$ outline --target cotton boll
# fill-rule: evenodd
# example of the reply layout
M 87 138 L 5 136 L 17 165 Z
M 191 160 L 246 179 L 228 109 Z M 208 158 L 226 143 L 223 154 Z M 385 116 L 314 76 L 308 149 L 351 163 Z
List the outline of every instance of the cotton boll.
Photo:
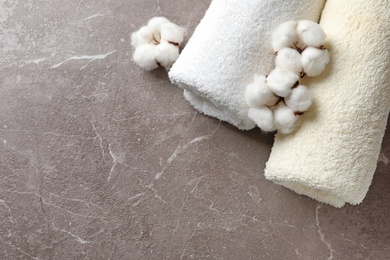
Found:
M 167 18 L 163 17 L 155 17 L 151 19 L 150 19 L 147 26 L 153 29 L 153 35 L 155 39 L 159 42 L 160 42 L 161 38 L 161 29 L 164 24 L 168 24 L 171 23 Z
M 248 117 L 254 121 L 258 127 L 264 131 L 269 132 L 273 131 L 275 130 L 274 123 L 274 118 L 273 111 L 267 107 L 265 106 L 261 106 L 263 107 L 255 108 L 250 108 L 248 111 Z
M 299 86 L 293 89 L 291 94 L 286 98 L 285 97 L 285 102 L 289 108 L 290 108 L 295 112 L 304 112 L 308 110 L 312 103 L 312 96 L 310 92 L 305 86 L 301 85 L 299 85 Z
M 133 53 L 133 58 L 136 64 L 148 71 L 158 68 L 158 64 L 155 58 L 156 54 L 156 45 L 152 44 L 145 44 L 138 46 L 135 50 L 134 55 Z
M 286 47 L 288 48 L 282 48 L 278 53 L 276 57 L 275 62 L 276 67 L 286 70 L 291 71 L 300 76 L 301 70 L 302 72 L 301 56 L 299 52 L 295 49 L 290 48 Z
M 290 21 L 280 24 L 277 28 L 272 35 L 272 45 L 275 52 L 277 52 L 281 49 L 285 47 L 293 47 L 294 45 L 298 40 L 298 36 L 296 30 L 297 24 L 299 24 L 295 21 Z
M 155 33 L 153 29 L 147 26 L 143 26 L 137 31 L 132 34 L 131 39 L 131 45 L 135 48 L 143 44 L 148 44 L 154 42 L 154 33 Z
M 247 85 L 245 93 L 245 98 L 246 102 L 249 107 L 258 107 L 266 105 L 270 106 L 275 104 L 279 99 L 272 91 L 266 83 L 266 79 L 265 76 L 261 75 L 255 75 L 254 80 L 251 84 Z
M 304 45 L 305 46 L 313 47 L 317 47 L 317 48 L 325 44 L 326 39 L 326 35 L 322 28 L 321 29 L 320 25 L 314 22 L 307 20 L 302 20 L 298 22 L 297 30 L 300 43 Z
M 172 44 L 178 46 L 183 42 L 186 31 L 184 28 L 178 26 L 178 25 L 171 23 L 166 23 L 161 25 L 161 39 L 167 41 Z
M 138 31 L 134 32 L 133 32 L 131 36 L 131 45 L 135 48 L 139 46 L 139 40 Z
M 163 41 L 158 45 L 156 47 L 156 54 L 155 59 L 167 70 L 171 69 L 170 68 L 177 59 L 179 56 L 179 48 L 165 41 Z
M 290 71 L 284 70 L 279 68 L 275 68 L 267 77 L 266 81 L 271 90 L 278 96 L 281 97 L 287 97 L 291 92 L 292 87 L 296 84 L 299 83 L 299 76 L 294 73 Z
M 308 75 L 306 76 L 313 77 L 319 75 L 324 70 L 326 66 L 329 62 L 329 54 L 327 50 L 323 50 L 311 47 L 308 47 L 303 51 L 301 56 L 301 60 L 303 67 L 304 72 Z
M 287 134 L 292 132 L 296 126 L 299 116 L 296 116 L 293 110 L 285 105 L 284 103 L 280 103 L 276 109 L 275 108 L 274 114 L 275 126 L 278 131 L 279 132 L 283 134 Z
M 159 27 L 164 24 L 169 23 L 171 22 L 166 18 L 164 17 L 154 17 L 148 21 L 148 26 L 153 27 Z

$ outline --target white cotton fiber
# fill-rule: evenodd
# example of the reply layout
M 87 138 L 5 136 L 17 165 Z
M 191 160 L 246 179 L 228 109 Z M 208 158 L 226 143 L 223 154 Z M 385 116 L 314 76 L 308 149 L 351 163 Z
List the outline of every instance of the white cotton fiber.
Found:
M 305 75 L 312 76 L 317 76 L 322 72 L 329 61 L 329 52 L 322 47 L 325 43 L 326 35 L 320 26 L 312 21 L 303 20 L 298 22 L 294 21 L 285 22 L 279 25 L 272 35 L 272 46 L 276 54 L 275 63 L 275 69 L 265 78 L 262 76 L 255 76 L 255 81 L 246 87 L 245 95 L 245 99 L 250 109 L 248 115 L 259 127 L 266 131 L 274 130 L 275 129 L 284 134 L 291 133 L 297 124 L 299 118 L 302 113 L 308 110 L 312 103 L 312 96 L 309 90 L 304 86 L 299 84 L 299 79 Z M 276 99 L 272 100 L 274 104 L 267 103 L 272 98 L 272 91 Z M 278 103 L 278 100 L 284 101 Z
M 286 70 L 291 71 L 298 75 L 302 72 L 301 57 L 300 53 L 295 49 L 286 47 L 287 48 L 282 48 L 278 53 L 275 59 L 275 64 L 278 68 Z
M 161 41 L 160 45 L 156 45 L 156 53 L 155 58 L 160 64 L 162 66 L 167 70 L 169 70 L 173 64 L 177 59 L 179 56 L 179 48 L 165 41 Z
M 161 40 L 162 39 L 161 34 L 161 29 L 164 24 L 169 24 L 171 23 L 167 18 L 163 17 L 155 17 L 151 19 L 150 19 L 147 25 L 148 27 L 152 29 L 153 33 L 153 37 L 158 44 Z
M 285 98 L 285 102 L 287 106 L 296 112 L 304 112 L 308 110 L 312 103 L 312 96 L 309 90 L 305 86 L 301 85 L 297 86 L 299 87 L 294 88 L 289 96 Z
M 290 71 L 284 70 L 279 68 L 275 68 L 267 77 L 267 83 L 270 88 L 277 96 L 282 97 L 287 97 L 291 92 L 292 87 L 298 82 L 299 82 L 299 76 L 294 73 Z
M 148 44 L 154 42 L 153 35 L 154 31 L 152 30 L 154 29 L 147 26 L 143 26 L 137 31 L 131 34 L 131 45 L 135 48 L 143 44 Z
M 320 25 L 314 22 L 307 20 L 302 20 L 298 22 L 297 31 L 300 43 L 306 46 L 319 48 L 325 44 L 326 36 L 325 32 L 323 30 Z
M 160 28 L 162 24 L 171 23 L 167 18 L 163 17 L 154 17 L 149 20 L 147 25 L 151 27 L 156 27 Z
M 169 42 L 178 46 L 183 42 L 185 33 L 185 29 L 175 24 L 171 23 L 166 23 L 161 25 L 161 39 Z
M 254 121 L 258 127 L 264 131 L 269 132 L 273 131 L 275 130 L 274 123 L 274 118 L 273 111 L 269 108 L 265 106 L 261 106 L 263 107 L 255 108 L 249 108 L 248 113 L 248 117 Z
M 156 45 L 152 44 L 145 44 L 138 46 L 135 50 L 134 55 L 133 53 L 133 58 L 136 64 L 148 71 L 158 68 L 158 66 L 155 56 L 156 58 Z
M 131 35 L 131 46 L 133 46 L 135 48 L 139 46 L 139 40 L 138 31 L 134 32 Z
M 327 50 L 323 49 L 319 49 L 311 47 L 308 47 L 302 52 L 301 57 L 301 61 L 303 68 L 304 72 L 310 77 L 316 76 L 322 73 L 326 66 L 329 62 L 329 54 Z
M 299 116 L 296 116 L 293 110 L 285 105 L 282 101 L 275 110 L 274 113 L 275 126 L 278 132 L 283 134 L 287 134 L 292 132 L 296 126 Z
M 170 68 L 177 59 L 179 55 L 179 46 L 182 42 L 184 38 L 185 30 L 177 25 L 172 23 L 166 17 L 155 17 L 150 19 L 147 25 L 142 27 L 131 35 L 131 44 L 135 49 L 133 56 L 135 63 L 147 70 L 152 70 L 162 66 L 168 71 Z
M 289 21 L 283 23 L 279 25 L 277 29 L 273 32 L 272 37 L 272 42 L 273 50 L 276 52 L 285 47 L 294 47 L 294 45 L 298 40 L 298 36 L 296 30 L 298 22 L 294 21 Z
M 266 105 L 270 106 L 275 104 L 279 99 L 272 91 L 266 83 L 266 79 L 265 76 L 261 75 L 255 75 L 254 80 L 251 84 L 247 85 L 245 92 L 245 98 L 246 102 L 249 107 L 258 107 Z

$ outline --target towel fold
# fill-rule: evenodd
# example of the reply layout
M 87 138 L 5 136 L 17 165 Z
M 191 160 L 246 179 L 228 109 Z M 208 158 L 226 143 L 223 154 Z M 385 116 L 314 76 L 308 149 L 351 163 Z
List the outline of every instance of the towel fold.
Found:
M 327 0 L 320 23 L 328 35 L 328 41 L 331 45 L 331 63 L 327 70 L 319 77 L 312 80 L 307 84 L 311 86 L 316 108 L 308 111 L 302 118 L 305 122 L 297 132 L 288 136 L 277 135 L 265 172 L 265 177 L 296 192 L 340 208 L 346 203 L 357 204 L 362 202 L 370 186 L 375 170 L 390 108 L 390 1 L 386 0 L 369 1 L 363 0 Z
M 232 124 L 241 129 L 247 130 L 255 127 L 254 122 L 247 117 L 248 109 L 244 97 L 245 88 L 253 79 L 255 73 L 266 75 L 274 68 L 274 55 L 271 43 L 271 35 L 280 23 L 290 20 L 306 19 L 318 22 L 325 0 L 293 0 L 289 1 L 263 0 L 213 0 L 206 14 L 178 59 L 169 72 L 169 76 L 172 82 L 185 89 L 185 98 L 197 109 L 201 112 Z

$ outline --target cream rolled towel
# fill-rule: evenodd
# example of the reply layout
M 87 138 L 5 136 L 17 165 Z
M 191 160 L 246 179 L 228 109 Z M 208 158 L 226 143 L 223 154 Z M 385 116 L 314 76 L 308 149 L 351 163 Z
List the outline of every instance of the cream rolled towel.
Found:
M 248 109 L 244 97 L 245 88 L 253 79 L 255 73 L 266 75 L 274 68 L 274 55 L 271 43 L 271 35 L 280 23 L 291 20 L 307 19 L 318 22 L 325 0 L 293 0 L 289 1 L 265 0 L 214 0 L 183 51 L 169 73 L 170 81 L 185 89 L 185 97 L 193 106 L 201 112 L 232 124 L 241 129 L 250 129 L 255 127 L 254 122 L 248 118 Z
M 341 208 L 345 203 L 356 204 L 361 203 L 369 188 L 375 171 L 390 108 L 390 5 L 390 1 L 386 0 L 369 1 L 363 0 L 327 0 L 320 23 L 328 35 L 328 41 L 331 45 L 331 64 L 321 76 L 310 81 L 316 109 L 309 110 L 302 118 L 304 122 L 298 132 L 287 136 L 277 135 L 265 172 L 266 178 L 284 186 L 300 194 L 306 195 L 319 201 Z

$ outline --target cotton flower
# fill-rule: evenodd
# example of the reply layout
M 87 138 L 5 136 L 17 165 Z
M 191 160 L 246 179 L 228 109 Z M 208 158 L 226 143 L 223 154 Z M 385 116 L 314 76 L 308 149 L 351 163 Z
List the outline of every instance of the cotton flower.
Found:
M 147 25 L 142 27 L 131 35 L 131 44 L 135 49 L 133 56 L 135 63 L 147 70 L 152 70 L 162 65 L 167 71 L 177 59 L 179 55 L 179 45 L 183 42 L 185 31 L 185 29 L 171 22 L 166 17 L 155 17 L 150 19 Z
M 296 116 L 293 110 L 285 105 L 282 101 L 275 110 L 274 113 L 274 117 L 275 127 L 280 133 L 285 134 L 291 133 L 294 129 L 296 127 L 299 116 Z
M 137 47 L 133 55 L 133 60 L 134 58 L 135 63 L 146 70 L 150 71 L 159 67 L 158 63 L 156 60 L 156 45 L 152 44 L 144 44 Z
M 323 30 L 320 26 L 320 25 L 314 22 L 307 20 L 302 20 L 298 22 L 297 31 L 299 39 L 299 41 L 302 45 L 310 47 L 316 47 L 318 48 L 325 44 L 326 36 L 325 32 Z
M 312 103 L 312 96 L 310 92 L 305 86 L 301 85 L 299 85 L 299 86 L 293 89 L 291 94 L 287 97 L 285 98 L 285 102 L 287 106 L 293 110 L 295 112 L 304 112 L 308 110 Z
M 299 75 L 302 71 L 301 56 L 299 52 L 295 49 L 286 47 L 287 48 L 282 48 L 278 53 L 275 59 L 275 64 L 278 68 L 294 72 L 295 74 Z
M 295 21 L 290 21 L 280 24 L 279 27 L 273 32 L 272 37 L 272 46 L 274 51 L 277 52 L 281 49 L 285 47 L 294 47 L 294 45 L 298 40 L 298 36 L 296 30 L 298 23 Z
M 135 48 L 136 48 L 141 45 L 146 44 L 152 43 L 154 41 L 153 36 L 154 32 L 153 28 L 147 26 L 143 26 L 137 31 L 131 34 L 131 45 Z
M 154 17 L 149 20 L 147 25 L 150 27 L 154 27 L 161 28 L 161 25 L 168 23 L 171 23 L 167 18 L 163 17 Z
M 254 121 L 258 127 L 264 131 L 269 132 L 273 131 L 275 130 L 274 123 L 274 117 L 273 113 L 271 109 L 265 106 L 261 106 L 263 107 L 255 108 L 250 108 L 248 111 L 248 117 Z
M 183 42 L 186 31 L 185 29 L 173 23 L 166 23 L 161 25 L 161 39 L 164 40 L 165 40 L 174 45 L 178 46 Z
M 245 93 L 245 99 L 249 107 L 248 116 L 251 119 L 264 131 L 272 131 L 276 130 L 283 134 L 291 133 L 298 124 L 299 119 L 302 114 L 309 109 L 312 103 L 312 96 L 308 88 L 300 84 L 299 79 L 305 75 L 312 76 L 317 76 L 322 72 L 329 61 L 329 56 L 328 51 L 323 48 L 327 36 L 319 25 L 311 21 L 303 20 L 298 22 L 292 21 L 283 23 L 276 29 L 272 35 L 272 46 L 276 54 L 275 63 L 275 67 L 265 79 L 263 76 L 256 76 L 253 83 L 247 85 Z M 275 97 L 272 98 L 272 91 Z
M 160 44 L 156 46 L 156 53 L 155 58 L 157 62 L 167 70 L 169 70 L 173 64 L 177 59 L 179 56 L 179 48 L 165 41 L 161 41 L 161 43 Z
M 147 25 L 147 27 L 151 28 L 153 32 L 153 38 L 156 42 L 158 44 L 161 40 L 161 29 L 164 24 L 171 24 L 171 23 L 167 18 L 163 17 L 155 17 L 151 19 L 150 19 Z
M 310 77 L 316 76 L 320 74 L 324 70 L 326 66 L 329 62 L 329 54 L 327 50 L 323 49 L 319 49 L 311 47 L 307 47 L 302 53 L 301 57 L 301 61 L 303 68 L 304 72 Z
M 254 80 L 251 84 L 247 85 L 245 93 L 245 98 L 246 102 L 249 107 L 258 107 L 266 105 L 270 106 L 275 104 L 279 99 L 272 91 L 266 83 L 266 80 L 265 76 L 261 75 L 255 75 Z
M 287 97 L 291 92 L 291 90 L 294 85 L 299 83 L 299 76 L 294 73 L 290 71 L 284 70 L 279 68 L 275 68 L 267 77 L 267 83 L 270 88 L 277 96 L 282 97 Z

